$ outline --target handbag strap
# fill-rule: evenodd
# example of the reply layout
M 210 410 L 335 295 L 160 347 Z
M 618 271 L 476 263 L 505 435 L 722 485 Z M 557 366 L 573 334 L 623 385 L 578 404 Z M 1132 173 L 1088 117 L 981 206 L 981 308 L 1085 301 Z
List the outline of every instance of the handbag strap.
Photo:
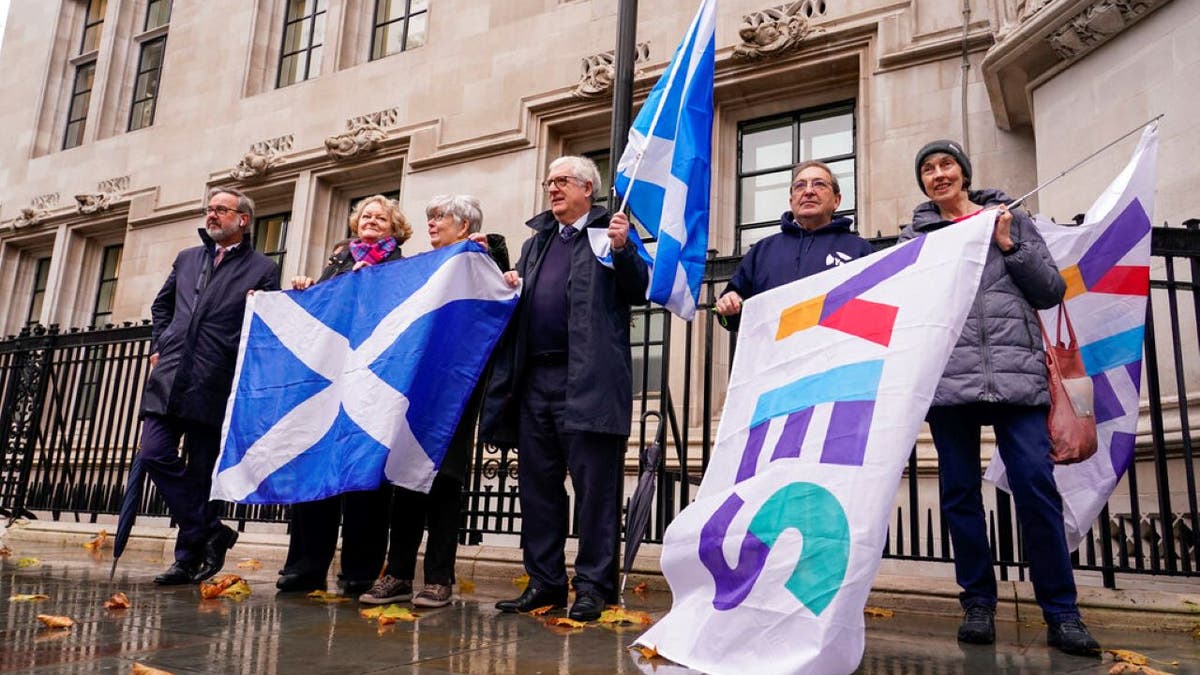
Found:
M 1058 344 L 1062 344 L 1062 326 L 1065 318 L 1065 321 L 1070 341 L 1068 347 L 1071 349 L 1077 349 L 1077 340 L 1069 314 L 1066 307 L 1066 302 L 1064 299 L 1058 306 L 1058 314 L 1057 318 L 1058 322 L 1056 339 Z

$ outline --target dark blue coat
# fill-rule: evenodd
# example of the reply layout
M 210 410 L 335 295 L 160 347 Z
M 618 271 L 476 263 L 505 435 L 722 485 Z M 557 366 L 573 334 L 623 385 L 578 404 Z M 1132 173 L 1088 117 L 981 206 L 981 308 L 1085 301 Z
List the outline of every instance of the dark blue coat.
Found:
M 572 249 L 568 285 L 568 355 L 566 393 L 567 431 L 595 432 L 629 436 L 632 419 L 632 369 L 630 343 L 630 306 L 644 304 L 648 278 L 648 267 L 631 244 L 613 253 L 613 269 L 600 264 L 589 245 L 586 233 L 581 233 Z M 525 350 L 531 328 L 528 308 L 551 237 L 557 236 L 558 224 L 549 210 L 526 222 L 536 233 L 524 243 L 515 269 L 524 280 L 524 288 L 516 312 L 494 354 L 496 359 L 480 419 L 480 436 L 485 442 L 504 447 L 516 447 L 519 398 L 529 357 Z M 584 227 L 607 229 L 611 216 L 605 208 L 593 206 Z
M 142 398 L 140 414 L 170 415 L 216 427 L 222 424 L 235 369 L 247 292 L 251 290 L 279 290 L 279 268 L 275 263 L 253 249 L 249 239 L 228 253 L 216 270 L 211 269 L 215 248 L 205 229 L 199 229 L 203 245 L 181 251 L 176 258 L 166 282 L 153 301 L 151 353 L 158 353 L 158 364 L 150 371 Z
M 827 269 L 873 253 L 871 244 L 851 230 L 852 220 L 844 217 L 835 218 L 827 225 L 810 232 L 795 222 L 793 214 L 789 211 L 781 216 L 780 231 L 754 244 L 742 260 L 722 295 L 732 290 L 737 292 L 744 300 L 771 289 L 823 271 Z M 726 317 L 725 326 L 731 330 L 736 330 L 740 323 L 740 314 Z

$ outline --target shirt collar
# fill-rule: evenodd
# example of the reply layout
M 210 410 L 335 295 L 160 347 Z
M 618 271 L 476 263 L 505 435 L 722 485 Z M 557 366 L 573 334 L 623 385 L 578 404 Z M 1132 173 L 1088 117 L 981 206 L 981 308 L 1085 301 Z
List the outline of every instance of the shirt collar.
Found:
M 590 210 L 570 225 L 578 232 L 582 231 L 590 214 Z M 558 222 L 557 230 L 560 235 L 565 225 L 564 223 Z

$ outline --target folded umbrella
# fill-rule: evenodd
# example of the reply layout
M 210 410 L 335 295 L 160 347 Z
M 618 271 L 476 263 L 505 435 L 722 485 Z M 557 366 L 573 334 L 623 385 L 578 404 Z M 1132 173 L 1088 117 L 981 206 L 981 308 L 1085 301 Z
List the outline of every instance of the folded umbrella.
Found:
M 114 578 L 118 560 L 127 544 L 143 493 L 145 470 L 139 452 L 134 457 L 130 467 L 125 490 L 119 511 L 117 527 L 113 542 L 113 560 L 110 572 L 110 582 Z
M 642 468 L 637 484 L 629 501 L 626 516 L 625 539 L 625 549 L 623 561 L 623 569 L 620 590 L 623 595 L 627 579 L 631 571 L 636 554 L 647 532 L 654 498 L 657 475 L 662 459 L 662 442 L 657 440 L 643 449 L 640 456 Z

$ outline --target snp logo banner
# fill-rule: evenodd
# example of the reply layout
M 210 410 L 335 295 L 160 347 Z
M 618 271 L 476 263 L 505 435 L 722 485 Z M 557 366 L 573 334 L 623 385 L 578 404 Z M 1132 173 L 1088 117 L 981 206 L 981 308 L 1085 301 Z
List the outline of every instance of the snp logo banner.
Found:
M 212 498 L 245 503 L 292 503 L 317 499 L 352 490 L 373 489 L 385 481 L 427 493 L 467 400 L 516 305 L 519 293 L 508 287 L 489 255 L 477 244 L 466 242 L 417 256 L 348 273 L 305 290 L 254 294 L 248 301 L 233 389 L 222 431 L 222 448 L 214 473 Z
M 746 304 L 727 399 L 711 462 L 696 498 L 667 529 L 661 563 L 674 595 L 672 611 L 638 640 L 673 661 L 710 673 L 850 673 L 860 664 L 864 642 L 863 609 L 880 560 L 897 485 L 938 382 L 975 295 L 990 242 L 994 210 L 935 233 L 751 298 Z

